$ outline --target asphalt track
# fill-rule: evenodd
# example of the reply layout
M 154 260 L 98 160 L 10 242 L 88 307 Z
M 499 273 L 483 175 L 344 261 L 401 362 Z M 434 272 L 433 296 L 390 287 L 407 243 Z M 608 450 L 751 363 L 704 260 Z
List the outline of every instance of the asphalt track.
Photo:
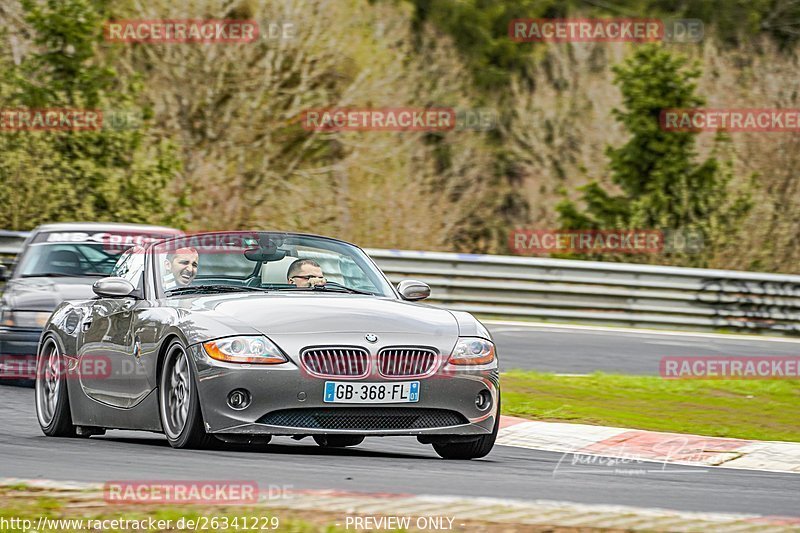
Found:
M 87 440 L 45 438 L 35 420 L 32 389 L 2 385 L 0 389 L 0 477 L 37 478 L 91 482 L 131 480 L 256 480 L 263 489 L 279 486 L 294 489 L 332 489 L 353 491 L 495 497 L 528 500 L 551 500 L 590 504 L 609 504 L 693 511 L 799 516 L 800 475 L 717 468 L 641 463 L 622 465 L 619 471 L 602 464 L 573 465 L 571 455 L 502 446 L 498 446 L 485 459 L 469 461 L 443 461 L 427 446 L 418 444 L 414 438 L 372 438 L 357 448 L 342 450 L 323 450 L 308 439 L 299 442 L 279 437 L 267 446 L 205 451 L 172 450 L 160 434 L 116 431 Z M 698 337 L 496 325 L 490 325 L 506 368 L 526 368 L 575 373 L 598 370 L 648 374 L 657 373 L 657 360 L 664 355 L 795 355 L 800 344 Z
M 502 371 L 517 369 L 537 370 L 550 372 L 582 374 L 597 371 L 628 374 L 655 375 L 659 374 L 659 361 L 664 357 L 725 356 L 800 356 L 800 339 L 763 340 L 737 336 L 694 333 L 658 332 L 646 330 L 626 331 L 611 329 L 493 323 L 486 323 L 496 344 Z

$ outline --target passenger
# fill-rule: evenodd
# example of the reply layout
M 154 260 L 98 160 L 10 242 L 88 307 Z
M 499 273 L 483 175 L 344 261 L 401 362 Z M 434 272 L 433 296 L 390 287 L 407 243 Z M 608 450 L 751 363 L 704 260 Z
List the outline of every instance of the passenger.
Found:
M 316 262 L 310 259 L 298 259 L 291 264 L 287 272 L 288 283 L 300 287 L 310 287 L 320 285 L 327 283 L 320 265 Z
M 196 249 L 192 248 L 180 248 L 172 252 L 168 253 L 164 262 L 165 271 L 164 284 L 164 288 L 167 290 L 178 287 L 184 287 L 190 285 L 195 278 L 198 272 L 198 265 L 199 255 Z

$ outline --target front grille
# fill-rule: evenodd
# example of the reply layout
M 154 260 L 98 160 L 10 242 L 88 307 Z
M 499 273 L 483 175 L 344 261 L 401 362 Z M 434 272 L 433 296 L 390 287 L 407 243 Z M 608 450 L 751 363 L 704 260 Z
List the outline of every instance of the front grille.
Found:
M 432 370 L 435 364 L 437 355 L 436 352 L 430 349 L 411 347 L 392 347 L 381 350 L 378 355 L 378 367 L 381 375 L 391 377 L 406 377 L 421 376 L 426 374 Z
M 319 348 L 309 348 L 302 352 L 301 359 L 304 368 L 313 374 L 324 376 L 337 376 L 364 377 L 369 373 L 369 353 L 362 348 L 352 347 L 321 347 Z
M 440 409 L 412 408 L 310 408 L 306 409 L 288 409 L 271 412 L 260 419 L 259 423 L 285 427 L 315 429 L 372 431 L 377 430 L 404 430 L 449 427 L 467 424 L 468 420 L 458 412 Z

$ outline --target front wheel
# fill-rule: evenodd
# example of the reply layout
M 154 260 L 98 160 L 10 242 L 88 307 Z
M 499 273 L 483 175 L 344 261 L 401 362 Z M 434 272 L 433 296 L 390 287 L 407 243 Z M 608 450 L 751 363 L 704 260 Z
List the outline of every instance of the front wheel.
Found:
M 495 422 L 492 433 L 482 436 L 477 439 L 464 442 L 434 443 L 433 447 L 437 454 L 444 459 L 456 459 L 465 460 L 479 458 L 486 456 L 492 449 L 494 445 L 499 431 L 500 413 L 500 400 L 498 395 L 497 413 Z
M 204 448 L 209 446 L 214 439 L 205 432 L 196 383 L 194 379 L 190 360 L 186 351 L 180 342 L 176 340 L 169 347 L 161 369 L 159 384 L 159 408 L 162 427 L 170 445 L 175 448 Z
M 45 436 L 62 437 L 76 437 L 76 429 L 72 422 L 66 380 L 66 365 L 57 343 L 53 338 L 49 337 L 44 340 L 36 364 L 35 399 L 35 405 L 38 422 Z

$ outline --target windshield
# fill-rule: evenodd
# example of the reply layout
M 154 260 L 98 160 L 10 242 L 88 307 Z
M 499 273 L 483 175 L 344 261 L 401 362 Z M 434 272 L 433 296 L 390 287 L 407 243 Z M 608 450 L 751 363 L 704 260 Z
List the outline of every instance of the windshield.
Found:
M 180 234 L 177 230 L 168 230 L 156 232 L 131 230 L 114 228 L 109 231 L 95 232 L 74 230 L 37 232 L 22 254 L 18 268 L 15 272 L 15 277 L 59 277 L 64 276 L 77 277 L 90 276 L 101 277 L 110 275 L 123 252 L 135 246 Z
M 105 276 L 110 274 L 119 257 L 122 250 L 118 249 L 111 249 L 99 243 L 54 243 L 50 244 L 32 244 L 26 249 L 18 270 L 18 276 L 23 277 L 74 276 Z
M 394 296 L 391 287 L 380 272 L 360 249 L 347 243 L 319 237 L 265 232 L 232 232 L 202 234 L 173 239 L 156 244 L 153 248 L 160 290 L 169 295 L 184 292 L 228 292 L 233 290 L 250 291 L 313 291 Z

